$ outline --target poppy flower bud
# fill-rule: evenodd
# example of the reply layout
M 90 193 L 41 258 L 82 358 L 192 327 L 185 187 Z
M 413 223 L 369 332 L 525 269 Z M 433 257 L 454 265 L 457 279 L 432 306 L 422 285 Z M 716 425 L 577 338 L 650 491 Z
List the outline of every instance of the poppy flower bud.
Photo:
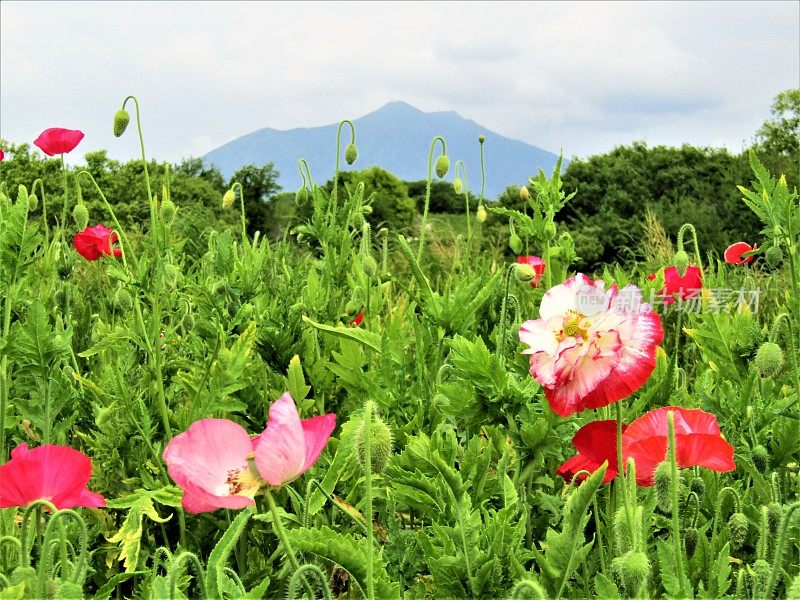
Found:
M 767 263 L 770 268 L 776 268 L 780 265 L 784 258 L 783 253 L 780 247 L 773 245 L 767 250 L 765 254 L 765 258 Z
M 348 165 L 352 165 L 356 161 L 358 154 L 355 144 L 351 143 L 347 147 L 345 151 L 345 160 Z
M 476 218 L 479 223 L 483 223 L 487 220 L 488 214 L 483 203 L 478 208 L 476 214 Z
M 372 472 L 377 473 L 381 473 L 386 466 L 392 454 L 393 444 L 393 437 L 391 431 L 384 421 L 376 414 L 373 407 L 371 413 L 370 434 L 371 441 L 370 449 Z M 365 443 L 366 441 L 365 430 L 366 419 L 362 416 L 358 425 L 355 431 L 355 443 L 359 462 L 365 467 Z
M 514 267 L 516 272 L 516 275 L 519 280 L 523 282 L 529 282 L 533 280 L 537 277 L 537 273 L 532 265 L 525 263 L 515 263 Z
M 227 289 L 227 280 L 223 279 L 215 282 L 212 286 L 211 291 L 214 295 L 226 293 Z
M 651 567 L 650 562 L 645 553 L 631 551 L 623 555 L 615 558 L 612 560 L 612 571 L 615 577 L 624 589 L 626 596 L 634 597 L 638 595 L 640 589 L 647 584 L 651 571 Z
M 557 229 L 555 223 L 549 220 L 545 225 L 544 230 L 545 236 L 547 240 L 551 241 L 555 239 L 557 234 Z
M 704 493 L 706 488 L 704 480 L 700 477 L 694 477 L 690 482 L 689 487 L 690 491 L 695 493 L 698 497 L 702 497 Z
M 740 512 L 736 512 L 731 517 L 729 521 L 729 527 L 730 533 L 729 538 L 732 550 L 741 548 L 746 540 L 749 526 L 749 522 L 746 516 Z
M 757 372 L 763 377 L 773 377 L 781 371 L 784 361 L 783 351 L 776 343 L 768 341 L 762 344 L 759 349 L 754 360 L 754 365 Z
M 362 262 L 362 267 L 364 274 L 368 277 L 374 277 L 377 272 L 377 263 L 375 259 L 371 256 L 368 255 L 363 257 Z
M 123 288 L 119 288 L 115 295 L 115 301 L 118 307 L 124 311 L 130 311 L 133 307 L 133 299 L 131 295 L 127 290 Z
M 224 193 L 222 201 L 222 209 L 229 209 L 233 204 L 235 200 L 235 194 L 233 190 L 229 189 Z
M 753 583 L 753 590 L 762 590 L 764 587 L 769 577 L 771 570 L 770 564 L 765 559 L 757 559 L 753 565 L 752 569 Z
M 690 262 L 688 254 L 681 247 L 676 253 L 674 257 L 674 263 L 680 277 L 684 277 L 685 276 Z
M 758 444 L 751 450 L 751 457 L 754 464 L 760 472 L 764 472 L 768 466 L 770 457 L 766 448 L 762 445 Z
M 627 518 L 624 505 L 615 512 L 613 520 L 613 526 L 615 546 L 618 554 L 623 555 L 631 551 L 632 543 L 628 526 Z
M 783 514 L 783 508 L 781 504 L 777 502 L 770 502 L 767 507 L 767 525 L 769 533 L 774 535 L 778 532 Z
M 449 159 L 444 153 L 437 158 L 435 165 L 435 170 L 436 174 L 439 178 L 443 178 L 449 170 Z
M 515 254 L 519 254 L 522 249 L 522 241 L 520 237 L 515 233 L 510 236 L 509 245 L 511 249 Z
M 116 113 L 114 117 L 113 124 L 113 132 L 116 137 L 120 137 L 125 131 L 130 121 L 130 116 L 128 112 L 124 109 L 119 109 Z
M 355 316 L 360 309 L 360 305 L 354 300 L 347 301 L 345 308 L 345 313 L 350 317 Z
M 699 539 L 699 531 L 694 527 L 690 527 L 685 530 L 684 535 L 684 540 L 687 556 L 691 558 L 693 555 L 698 543 Z
M 60 580 L 57 585 L 57 589 L 55 591 L 55 597 L 60 598 L 80 598 L 84 597 L 84 593 L 83 586 L 77 583 L 63 580 Z
M 530 194 L 528 189 L 527 186 L 521 186 L 519 190 L 519 196 L 521 200 L 526 201 L 529 199 Z
M 24 590 L 30 590 L 35 589 L 37 577 L 36 569 L 32 567 L 17 566 L 12 572 L 9 580 L 12 587 L 19 586 L 20 584 L 24 585 Z
M 298 206 L 302 206 L 305 205 L 308 199 L 309 195 L 307 188 L 301 187 L 296 191 L 295 201 Z
M 734 349 L 742 355 L 749 355 L 753 352 L 763 339 L 761 327 L 756 321 L 748 320 L 735 329 L 733 344 Z
M 85 205 L 81 203 L 76 205 L 73 209 L 72 214 L 75 223 L 78 230 L 82 231 L 86 229 L 88 225 L 89 215 L 88 210 Z
M 454 190 L 456 194 L 461 194 L 462 192 L 463 187 L 462 180 L 458 177 L 456 177 L 454 181 Z
M 174 220 L 176 213 L 177 208 L 175 204 L 168 198 L 162 202 L 161 207 L 161 215 L 164 220 L 167 224 L 171 224 Z
M 482 144 L 484 143 L 486 139 L 484 135 L 479 135 L 478 138 L 479 143 Z
M 670 462 L 666 460 L 655 469 L 654 478 L 655 489 L 658 507 L 666 514 L 671 514 L 672 510 L 672 494 L 671 490 L 672 478 L 672 471 Z M 682 497 L 683 487 L 682 475 L 679 469 L 678 474 L 678 496 Z
M 739 600 L 750 600 L 751 596 L 749 592 L 747 578 L 747 574 L 744 568 L 738 570 L 735 592 L 735 597 Z
M 798 574 L 793 580 L 788 589 L 787 598 L 800 598 L 800 574 Z

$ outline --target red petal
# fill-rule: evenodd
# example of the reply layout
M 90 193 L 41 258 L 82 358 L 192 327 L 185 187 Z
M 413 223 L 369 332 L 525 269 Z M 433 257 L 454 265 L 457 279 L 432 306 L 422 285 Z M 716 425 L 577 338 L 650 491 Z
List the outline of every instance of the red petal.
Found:
M 575 435 L 572 441 L 573 445 L 580 453 L 592 458 L 600 465 L 604 460 L 609 460 L 609 467 L 617 468 L 617 436 L 615 420 L 604 420 L 602 421 L 594 421 L 582 427 Z M 623 423 L 623 432 L 627 427 Z
M 70 152 L 77 146 L 84 137 L 84 133 L 78 130 L 72 130 L 61 128 L 49 128 L 40 134 L 33 143 L 49 156 L 53 156 Z
M 754 257 L 751 256 L 743 260 L 741 255 L 755 248 L 744 242 L 737 242 L 731 245 L 724 251 L 724 260 L 730 264 L 743 264 L 752 261 Z

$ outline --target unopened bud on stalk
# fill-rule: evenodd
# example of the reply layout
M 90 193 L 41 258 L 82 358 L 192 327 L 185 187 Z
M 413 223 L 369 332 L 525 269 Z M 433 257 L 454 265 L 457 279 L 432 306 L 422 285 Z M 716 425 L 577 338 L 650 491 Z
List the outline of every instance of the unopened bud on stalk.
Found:
M 519 254 L 522 249 L 522 241 L 520 237 L 515 233 L 510 236 L 509 245 L 511 249 L 515 254 Z
M 783 351 L 778 344 L 769 341 L 762 344 L 759 349 L 754 360 L 754 365 L 757 372 L 763 377 L 773 377 L 781 371 L 784 361 Z
M 302 187 L 297 190 L 295 199 L 297 206 L 303 206 L 307 202 L 309 195 L 309 191 L 304 187 Z
M 749 526 L 749 522 L 746 516 L 740 512 L 736 512 L 730 517 L 729 524 L 730 533 L 729 538 L 731 548 L 735 550 L 741 548 L 746 540 Z
M 626 596 L 633 597 L 637 596 L 641 588 L 646 585 L 649 579 L 651 570 L 650 562 L 645 553 L 630 551 L 624 555 L 614 558 L 611 565 L 614 576 L 624 589 Z
M 115 295 L 115 301 L 118 307 L 124 311 L 130 311 L 133 307 L 133 299 L 131 295 L 127 290 L 123 288 L 119 288 Z
M 770 268 L 776 268 L 780 265 L 783 260 L 784 256 L 782 251 L 779 246 L 773 245 L 767 250 L 765 254 L 765 258 L 767 263 Z
M 73 209 L 72 215 L 77 228 L 79 231 L 83 231 L 88 226 L 89 214 L 85 204 L 81 203 L 76 205 Z
M 545 225 L 544 230 L 545 236 L 547 240 L 551 241 L 555 239 L 557 234 L 557 229 L 555 223 L 549 220 Z
M 449 170 L 449 158 L 444 153 L 437 158 L 435 165 L 435 170 L 436 174 L 439 178 L 443 178 Z
M 783 508 L 781 504 L 776 502 L 770 502 L 767 507 L 767 524 L 769 533 L 774 535 L 778 532 L 783 515 Z
M 694 477 L 690 482 L 689 487 L 690 491 L 695 493 L 700 498 L 702 498 L 706 488 L 704 480 L 700 477 Z
M 529 199 L 530 194 L 528 189 L 527 186 L 521 186 L 519 190 L 519 196 L 521 200 L 526 201 Z
M 162 202 L 161 207 L 161 215 L 165 222 L 165 223 L 170 224 L 173 222 L 176 215 L 177 207 L 172 201 L 168 198 Z
M 676 253 L 674 257 L 674 262 L 679 275 L 682 277 L 684 277 L 687 271 L 690 261 L 688 254 L 681 247 Z
M 355 144 L 351 143 L 347 147 L 345 151 L 345 160 L 348 165 L 352 165 L 356 161 L 358 154 Z
M 798 574 L 792 581 L 788 589 L 787 598 L 793 599 L 800 598 L 800 574 Z
M 699 531 L 694 527 L 690 527 L 685 530 L 684 535 L 684 541 L 687 555 L 690 559 L 693 556 L 694 552 L 697 547 L 699 540 Z
M 517 278 L 523 282 L 530 282 L 536 278 L 536 271 L 531 265 L 526 263 L 522 264 L 519 263 L 515 263 L 514 266 Z
M 628 527 L 627 518 L 624 506 L 620 506 L 614 514 L 613 523 L 614 538 L 617 554 L 623 555 L 631 551 L 632 547 L 632 541 L 630 538 L 630 532 Z
M 485 142 L 486 138 L 484 135 L 479 135 L 478 138 L 479 143 L 482 144 Z
M 757 590 L 762 590 L 765 586 L 771 571 L 771 566 L 765 559 L 757 559 L 753 565 L 752 569 L 753 575 L 753 588 L 754 592 Z
M 229 189 L 224 193 L 222 201 L 222 209 L 229 209 L 233 204 L 235 200 L 235 194 L 233 190 Z
M 768 451 L 765 446 L 759 444 L 752 448 L 751 456 L 753 463 L 760 472 L 765 472 L 769 464 L 770 457 Z
M 386 466 L 392 453 L 393 445 L 393 437 L 391 431 L 384 421 L 375 413 L 374 404 L 371 413 L 370 434 L 371 443 L 370 449 L 372 472 L 377 473 L 381 473 Z M 365 434 L 366 414 L 365 410 L 355 431 L 355 443 L 359 461 L 365 467 L 365 446 L 366 438 Z
M 659 464 L 655 471 L 654 476 L 655 489 L 658 507 L 666 514 L 672 514 L 672 494 L 671 490 L 672 480 L 672 471 L 671 464 L 668 459 Z M 682 495 L 682 474 L 678 471 L 678 493 L 679 499 Z
M 116 113 L 114 117 L 113 124 L 113 132 L 116 137 L 120 137 L 125 131 L 130 121 L 130 117 L 128 112 L 124 109 L 119 109 Z
M 374 277 L 377 272 L 377 262 L 372 256 L 368 255 L 362 258 L 362 267 L 364 274 L 368 277 Z
M 33 193 L 29 195 L 28 200 L 29 207 L 28 208 L 30 212 L 32 212 L 36 210 L 38 206 L 38 200 L 37 195 Z
M 487 220 L 488 214 L 483 204 L 480 204 L 476 212 L 476 218 L 479 223 L 483 223 Z
M 457 194 L 461 194 L 462 192 L 463 187 L 462 180 L 458 177 L 457 176 L 454 180 L 454 185 L 453 183 L 455 193 Z

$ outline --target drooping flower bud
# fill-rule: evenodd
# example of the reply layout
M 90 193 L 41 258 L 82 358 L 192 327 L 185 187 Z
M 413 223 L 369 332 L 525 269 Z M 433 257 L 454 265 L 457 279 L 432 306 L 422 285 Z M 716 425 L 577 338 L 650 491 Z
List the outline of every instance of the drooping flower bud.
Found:
M 694 552 L 697 547 L 699 540 L 699 531 L 694 527 L 690 527 L 685 530 L 684 535 L 684 541 L 687 555 L 690 559 L 693 556 Z
M 767 507 L 767 525 L 769 533 L 774 535 L 778 532 L 783 515 L 783 506 L 777 502 L 770 502 Z
M 481 134 L 481 135 L 478 136 L 478 140 L 480 144 L 483 144 L 485 142 L 486 138 L 485 136 Z
M 358 154 L 355 144 L 351 143 L 347 147 L 345 151 L 345 160 L 348 165 L 352 165 L 356 161 Z
M 453 183 L 455 193 L 457 194 L 461 194 L 463 189 L 463 185 L 462 180 L 458 177 L 457 176 L 454 180 L 454 185 Z
M 435 170 L 436 174 L 439 178 L 443 178 L 449 170 L 449 158 L 444 153 L 437 158 L 435 165 Z
M 530 194 L 528 189 L 527 186 L 521 186 L 519 190 L 519 196 L 521 200 L 526 201 L 529 199 Z
M 538 276 L 533 266 L 527 263 L 515 263 L 514 266 L 517 278 L 523 282 L 529 282 L 533 280 Z
M 770 268 L 776 268 L 780 265 L 783 260 L 784 256 L 782 251 L 779 246 L 773 245 L 767 250 L 765 254 L 765 258 L 767 263 Z
M 372 256 L 368 255 L 362 258 L 362 267 L 364 274 L 368 277 L 374 277 L 377 272 L 377 262 Z
M 488 216 L 488 214 L 483 203 L 478 208 L 476 214 L 476 218 L 479 223 L 484 223 Z
M 690 261 L 688 254 L 681 247 L 676 253 L 674 257 L 674 263 L 680 277 L 685 277 Z
M 235 193 L 231 188 L 224 193 L 222 201 L 222 209 L 229 209 L 233 204 L 235 200 Z
M 759 444 L 752 448 L 751 455 L 753 463 L 760 472 L 765 472 L 769 464 L 770 457 L 768 451 L 765 446 Z
M 784 357 L 782 349 L 774 342 L 769 341 L 762 344 L 759 349 L 754 360 L 754 365 L 757 372 L 763 377 L 773 377 L 781 372 L 784 362 Z
M 746 540 L 749 526 L 749 522 L 746 516 L 742 512 L 737 512 L 730 516 L 729 525 L 730 534 L 729 537 L 731 548 L 735 550 L 741 548 Z
M 128 112 L 124 109 L 119 109 L 116 113 L 114 117 L 113 124 L 113 132 L 116 137 L 120 137 L 125 131 L 130 121 L 130 116 Z
M 670 515 L 672 511 L 672 493 L 671 489 L 672 481 L 672 469 L 669 460 L 666 460 L 659 464 L 655 471 L 654 476 L 655 491 L 658 507 L 665 513 Z M 679 498 L 681 497 L 682 475 L 678 470 L 678 492 Z
M 162 202 L 161 207 L 161 215 L 165 223 L 170 224 L 173 222 L 176 215 L 177 207 L 172 201 L 168 198 Z
M 308 200 L 309 194 L 308 190 L 304 187 L 300 187 L 296 192 L 295 201 L 298 206 L 304 206 Z
M 545 236 L 547 240 L 551 241 L 555 239 L 557 234 L 557 229 L 555 223 L 549 220 L 545 225 L 544 230 Z
M 130 311 L 133 307 L 133 299 L 131 295 L 127 290 L 123 288 L 119 288 L 115 295 L 115 302 L 119 308 L 125 311 Z
M 38 205 L 38 199 L 36 195 L 37 194 L 31 193 L 28 198 L 29 210 L 31 212 L 35 211 L 37 209 Z
M 627 597 L 634 597 L 638 595 L 641 588 L 647 585 L 650 576 L 651 568 L 650 561 L 645 553 L 630 551 L 623 555 L 613 559 L 611 567 L 615 578 L 624 589 Z
M 87 207 L 83 203 L 79 203 L 73 208 L 72 215 L 77 228 L 79 231 L 83 231 L 88 225 L 89 215 Z
M 372 472 L 377 473 L 381 473 L 386 466 L 392 453 L 393 445 L 393 436 L 390 429 L 382 419 L 376 414 L 373 406 L 371 413 L 370 434 L 370 449 Z M 355 431 L 355 444 L 359 462 L 365 467 L 365 445 L 366 441 L 365 430 L 366 419 L 363 414 Z
M 521 238 L 514 232 L 509 239 L 509 246 L 514 253 L 518 254 L 521 252 L 523 244 Z
M 690 491 L 695 493 L 701 499 L 705 491 L 706 487 L 704 480 L 700 477 L 695 477 L 691 479 L 689 486 Z

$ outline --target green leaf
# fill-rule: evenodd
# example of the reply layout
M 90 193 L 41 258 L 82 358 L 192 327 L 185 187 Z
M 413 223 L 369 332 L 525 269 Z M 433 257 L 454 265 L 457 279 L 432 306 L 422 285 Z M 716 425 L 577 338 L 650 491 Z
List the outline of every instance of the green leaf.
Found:
M 111 594 L 119 584 L 124 582 L 137 576 L 146 574 L 149 571 L 135 571 L 129 572 L 119 573 L 113 576 L 101 586 L 92 598 L 92 600 L 108 600 Z
M 596 597 L 606 600 L 621 600 L 622 597 L 615 583 L 602 573 L 597 573 L 594 578 L 594 582 Z
M 118 348 L 120 343 L 130 339 L 130 334 L 124 328 L 117 326 L 114 330 L 104 335 L 99 342 L 88 349 L 77 355 L 84 358 L 93 356 L 109 348 Z
M 289 542 L 298 550 L 312 554 L 336 564 L 345 569 L 361 589 L 362 593 L 366 593 L 367 555 L 366 546 L 367 542 L 364 538 L 357 540 L 350 534 L 345 535 L 334 531 L 326 526 L 319 528 L 302 528 L 286 531 Z M 373 555 L 373 578 L 375 596 L 383 600 L 400 599 L 400 585 L 391 582 L 380 554 L 377 550 Z
M 318 323 L 303 315 L 303 320 L 319 330 L 340 337 L 351 340 L 371 349 L 380 354 L 381 350 L 381 335 L 371 332 L 361 328 L 339 326 L 335 327 L 328 325 Z
M 223 587 L 224 569 L 229 557 L 246 526 L 252 513 L 251 509 L 245 509 L 238 514 L 217 543 L 209 556 L 207 563 L 206 581 L 208 586 L 209 597 L 222 597 L 221 591 Z
M 290 362 L 287 373 L 287 388 L 295 402 L 298 404 L 307 397 L 311 389 L 306 383 L 299 356 L 294 354 Z

